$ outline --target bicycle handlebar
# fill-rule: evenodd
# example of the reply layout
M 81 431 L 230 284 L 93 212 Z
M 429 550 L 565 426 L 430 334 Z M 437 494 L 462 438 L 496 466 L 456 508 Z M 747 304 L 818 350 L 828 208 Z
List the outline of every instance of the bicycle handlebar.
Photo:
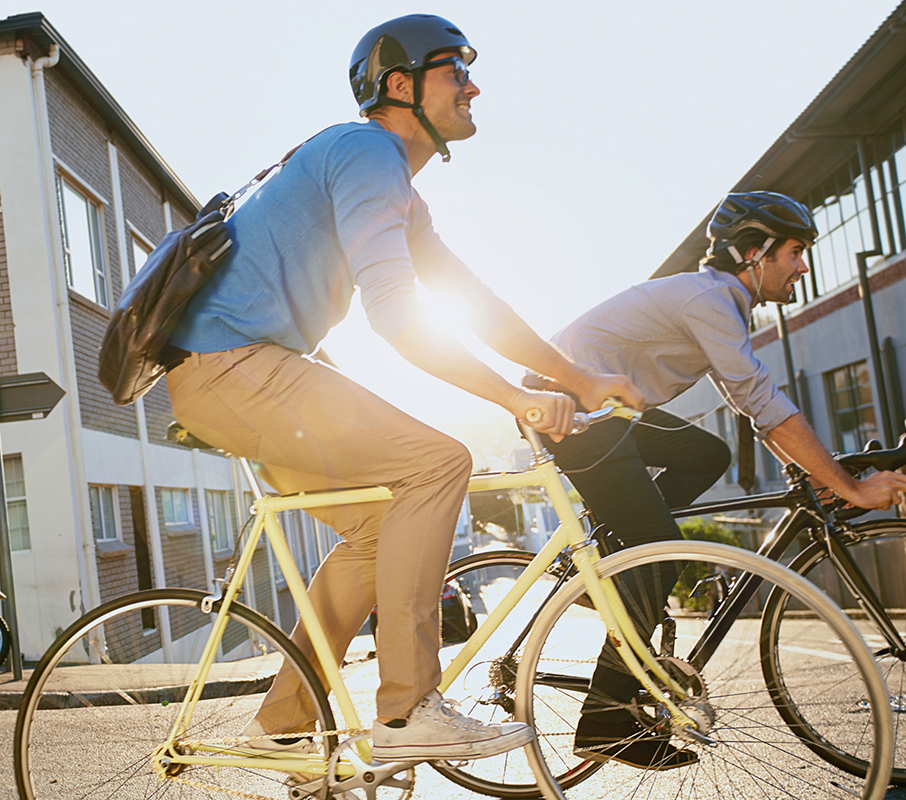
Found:
M 631 421 L 637 420 L 641 416 L 641 412 L 627 406 L 615 398 L 608 398 L 598 410 L 589 413 L 581 412 L 576 412 L 573 418 L 573 426 L 570 433 L 575 434 L 584 432 L 593 424 L 600 421 L 616 417 Z M 526 416 L 526 422 L 535 423 L 541 421 L 542 413 L 540 409 L 530 409 Z
M 858 470 L 873 468 L 879 471 L 893 471 L 906 465 L 906 433 L 900 437 L 897 447 L 889 449 L 881 449 L 876 440 L 870 441 L 862 452 L 834 456 L 842 466 Z

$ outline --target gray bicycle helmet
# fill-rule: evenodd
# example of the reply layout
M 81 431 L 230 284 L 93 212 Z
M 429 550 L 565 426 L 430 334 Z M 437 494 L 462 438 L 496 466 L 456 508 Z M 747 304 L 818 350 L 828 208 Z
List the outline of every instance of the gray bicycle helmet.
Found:
M 705 261 L 720 269 L 727 269 L 720 264 L 728 254 L 737 270 L 745 270 L 751 279 L 755 302 L 762 305 L 766 302 L 761 293 L 764 271 L 756 272 L 756 268 L 774 243 L 792 239 L 800 241 L 810 247 L 819 235 L 812 215 L 806 206 L 785 195 L 767 191 L 753 191 L 745 193 L 730 193 L 722 201 L 709 222 L 707 234 L 711 241 Z M 745 254 L 752 247 L 759 248 L 753 257 L 746 259 Z
M 813 244 L 818 234 L 811 212 L 801 203 L 785 195 L 767 191 L 753 191 L 746 193 L 731 193 L 724 198 L 709 223 L 707 233 L 712 242 L 724 241 L 731 242 L 748 230 L 757 230 L 776 240 L 797 239 L 809 245 Z
M 421 104 L 422 69 L 434 54 L 447 51 L 458 51 L 467 66 L 474 61 L 477 54 L 461 31 L 449 21 L 437 16 L 425 14 L 412 14 L 388 21 L 370 30 L 359 42 L 352 55 L 349 71 L 350 83 L 362 117 L 381 104 L 389 104 L 411 108 L 432 139 L 446 162 L 450 156 L 445 142 L 424 115 Z M 415 96 L 411 104 L 382 97 L 386 76 L 397 69 L 413 73 Z

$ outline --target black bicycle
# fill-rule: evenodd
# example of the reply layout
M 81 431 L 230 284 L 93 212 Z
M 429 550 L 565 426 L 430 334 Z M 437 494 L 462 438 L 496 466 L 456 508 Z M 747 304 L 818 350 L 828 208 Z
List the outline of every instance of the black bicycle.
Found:
M 700 574 L 696 610 L 678 608 L 675 596 L 650 642 L 659 659 L 677 674 L 699 675 L 709 663 L 707 691 L 713 695 L 739 677 L 740 664 L 758 662 L 774 707 L 782 719 L 777 728 L 787 728 L 820 758 L 845 771 L 864 776 L 870 755 L 865 699 L 849 661 L 824 642 L 805 611 L 783 590 L 767 588 L 753 575 Z M 789 567 L 826 589 L 843 608 L 865 638 L 887 683 L 894 715 L 906 713 L 906 604 L 897 595 L 906 596 L 906 520 L 893 518 L 854 522 L 865 510 L 848 507 L 845 501 L 829 492 L 815 493 L 805 472 L 793 464 L 784 468 L 788 489 L 672 510 L 676 518 L 771 508 L 785 511 L 758 552 L 774 561 L 790 560 Z M 563 554 L 541 581 L 545 591 L 533 593 L 534 605 L 521 611 L 520 626 L 491 642 L 495 650 L 469 674 L 476 686 L 469 699 L 473 710 L 503 718 L 513 715 L 515 705 L 515 679 L 523 645 L 533 621 L 574 572 L 568 554 Z M 521 550 L 488 550 L 452 562 L 445 579 L 459 583 L 479 617 L 488 614 L 535 555 Z M 505 773 L 489 780 L 471 763 L 437 762 L 434 767 L 465 788 L 498 797 L 527 798 L 539 796 L 537 786 L 509 782 Z M 585 670 L 560 673 L 552 669 L 536 676 L 535 684 L 550 687 L 561 699 L 555 713 L 565 721 L 575 720 L 588 691 L 593 660 Z M 906 435 L 896 448 L 885 450 L 875 441 L 863 452 L 838 456 L 837 460 L 855 476 L 869 469 L 894 470 L 906 465 Z M 560 780 L 565 787 L 586 779 L 602 767 L 602 763 L 564 758 Z M 906 717 L 902 729 L 894 717 L 895 751 L 892 783 L 906 786 Z M 641 695 L 634 704 L 646 727 L 656 727 L 657 721 L 645 717 L 652 705 Z M 768 764 L 779 751 L 769 735 L 764 737 L 762 757 Z M 739 642 L 740 621 L 751 633 Z M 720 581 L 722 591 L 709 591 L 711 581 Z

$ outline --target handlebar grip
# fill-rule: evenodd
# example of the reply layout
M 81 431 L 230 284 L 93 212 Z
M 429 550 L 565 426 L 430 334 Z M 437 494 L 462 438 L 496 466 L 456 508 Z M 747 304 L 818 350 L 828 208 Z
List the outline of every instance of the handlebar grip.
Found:
M 630 421 L 638 419 L 643 413 L 625 405 L 619 400 L 615 398 L 609 398 L 604 401 L 601 408 L 596 411 L 589 413 L 577 412 L 574 416 L 572 433 L 581 433 L 588 429 L 589 425 L 600 420 L 617 417 Z M 543 415 L 541 409 L 533 408 L 526 413 L 526 421 L 533 424 L 541 421 Z

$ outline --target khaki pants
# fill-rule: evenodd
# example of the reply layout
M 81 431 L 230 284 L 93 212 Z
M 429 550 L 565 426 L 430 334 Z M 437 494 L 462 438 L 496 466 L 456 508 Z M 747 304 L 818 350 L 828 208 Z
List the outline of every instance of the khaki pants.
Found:
M 175 415 L 181 424 L 208 443 L 261 463 L 265 479 L 281 493 L 362 485 L 381 485 L 392 489 L 393 501 L 319 509 L 314 515 L 334 528 L 343 539 L 321 564 L 308 589 L 338 661 L 376 603 L 381 608 L 377 647 L 381 683 L 376 698 L 380 716 L 406 717 L 415 704 L 439 684 L 439 600 L 455 527 L 471 471 L 471 459 L 464 445 L 420 423 L 330 368 L 271 344 L 258 344 L 219 353 L 193 355 L 169 372 L 167 382 Z M 280 671 L 257 716 L 264 728 L 276 733 L 311 720 L 310 705 L 292 671 Z M 291 637 L 308 658 L 313 653 L 307 634 L 297 625 Z

